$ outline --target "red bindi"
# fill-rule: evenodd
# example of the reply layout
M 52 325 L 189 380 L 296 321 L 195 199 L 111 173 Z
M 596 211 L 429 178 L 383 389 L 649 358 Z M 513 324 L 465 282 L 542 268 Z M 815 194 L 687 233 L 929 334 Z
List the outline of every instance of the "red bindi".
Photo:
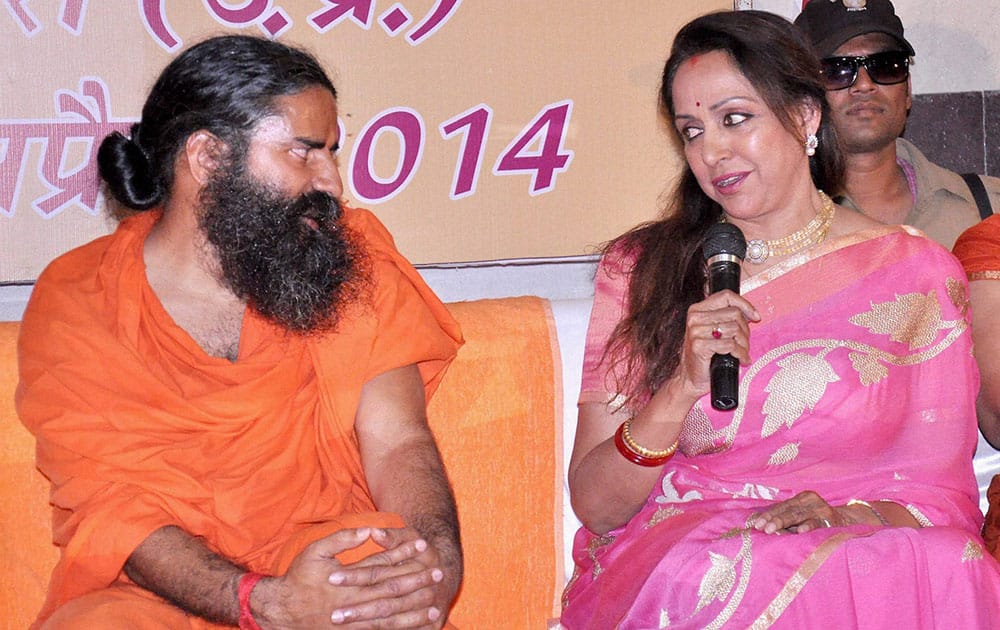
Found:
M 701 106 L 700 101 L 696 101 L 696 106 L 699 107 Z

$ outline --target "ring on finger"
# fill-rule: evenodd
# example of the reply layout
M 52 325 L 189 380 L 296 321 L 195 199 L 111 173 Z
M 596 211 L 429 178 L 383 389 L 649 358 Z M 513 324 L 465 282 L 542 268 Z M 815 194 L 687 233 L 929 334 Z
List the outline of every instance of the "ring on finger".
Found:
M 825 518 L 820 519 L 824 525 L 825 528 L 829 528 L 832 527 L 832 526 L 829 520 Z
M 722 336 L 721 326 L 717 321 L 712 328 L 711 334 L 714 339 L 720 339 Z

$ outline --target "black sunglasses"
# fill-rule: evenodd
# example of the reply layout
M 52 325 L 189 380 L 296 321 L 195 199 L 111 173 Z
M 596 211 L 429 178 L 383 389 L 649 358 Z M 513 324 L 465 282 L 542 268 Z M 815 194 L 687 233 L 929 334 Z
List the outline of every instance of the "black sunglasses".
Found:
M 889 85 L 901 83 L 909 77 L 909 55 L 902 51 L 886 51 L 864 56 L 846 56 L 828 57 L 821 60 L 824 88 L 829 91 L 845 89 L 852 86 L 856 81 L 859 73 L 859 69 L 862 65 L 873 82 L 883 85 Z

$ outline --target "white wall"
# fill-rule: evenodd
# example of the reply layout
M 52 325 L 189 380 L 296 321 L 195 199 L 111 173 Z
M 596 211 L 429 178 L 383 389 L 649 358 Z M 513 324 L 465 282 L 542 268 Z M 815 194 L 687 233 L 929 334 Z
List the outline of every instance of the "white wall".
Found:
M 31 292 L 31 286 L 25 285 L 0 285 L 0 321 L 19 321 Z
M 553 300 L 569 300 L 588 299 L 593 296 L 593 281 L 598 257 L 594 255 L 562 258 L 509 260 L 478 263 L 461 263 L 448 265 L 420 266 L 418 271 L 443 302 L 450 302 L 528 295 L 535 295 Z M 20 321 L 31 291 L 29 285 L 0 285 L 0 321 Z

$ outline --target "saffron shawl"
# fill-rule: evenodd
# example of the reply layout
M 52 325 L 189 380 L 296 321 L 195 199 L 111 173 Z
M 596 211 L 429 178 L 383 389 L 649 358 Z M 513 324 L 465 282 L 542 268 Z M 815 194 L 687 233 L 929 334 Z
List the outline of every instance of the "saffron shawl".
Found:
M 414 270 L 396 250 L 387 230 L 367 211 L 345 209 L 344 221 L 362 240 L 371 282 L 365 299 L 347 308 L 335 333 L 305 337 L 287 334 L 249 309 L 245 313 L 237 362 L 209 356 L 170 318 L 147 282 L 141 247 L 157 216 L 147 212 L 124 221 L 116 232 L 58 258 L 41 274 L 24 317 L 18 345 L 20 378 L 16 401 L 20 418 L 37 439 L 37 464 L 52 484 L 53 538 L 61 553 L 40 620 L 71 599 L 125 581 L 122 565 L 138 544 L 160 527 L 173 524 L 202 539 L 215 551 L 258 572 L 274 572 L 284 544 L 306 530 L 344 515 L 368 513 L 375 509 L 365 481 L 354 429 L 354 417 L 362 386 L 373 377 L 397 367 L 418 364 L 429 398 L 462 341 L 458 326 Z
M 575 573 L 564 594 L 563 628 L 730 628 L 989 627 L 1000 604 L 998 563 L 983 551 L 972 458 L 976 443 L 974 403 L 979 379 L 971 353 L 965 276 L 950 253 L 931 241 L 901 228 L 879 228 L 826 243 L 742 282 L 742 293 L 762 314 L 762 322 L 751 325 L 751 364 L 741 367 L 739 408 L 726 412 L 713 410 L 706 395 L 691 409 L 681 434 L 679 453 L 667 463 L 641 511 L 625 525 L 601 537 L 581 528 L 574 541 Z M 808 489 L 835 506 L 853 499 L 896 501 L 925 527 L 918 529 L 859 525 L 818 529 L 805 534 L 768 535 L 748 527 L 750 514 Z M 622 314 L 630 262 L 608 256 L 597 274 L 594 312 L 588 337 L 581 402 L 614 401 L 616 376 L 606 372 L 600 359 L 610 331 Z
M 956 242 L 953 250 L 955 255 L 962 264 L 970 281 L 981 280 L 1000 280 L 1000 214 L 995 214 L 966 230 Z
M 965 231 L 956 241 L 953 252 L 962 264 L 970 281 L 1000 281 L 1000 215 L 995 214 Z M 1000 559 L 1000 475 L 994 475 L 987 491 L 988 509 L 983 529 L 983 534 L 987 548 L 994 556 Z

